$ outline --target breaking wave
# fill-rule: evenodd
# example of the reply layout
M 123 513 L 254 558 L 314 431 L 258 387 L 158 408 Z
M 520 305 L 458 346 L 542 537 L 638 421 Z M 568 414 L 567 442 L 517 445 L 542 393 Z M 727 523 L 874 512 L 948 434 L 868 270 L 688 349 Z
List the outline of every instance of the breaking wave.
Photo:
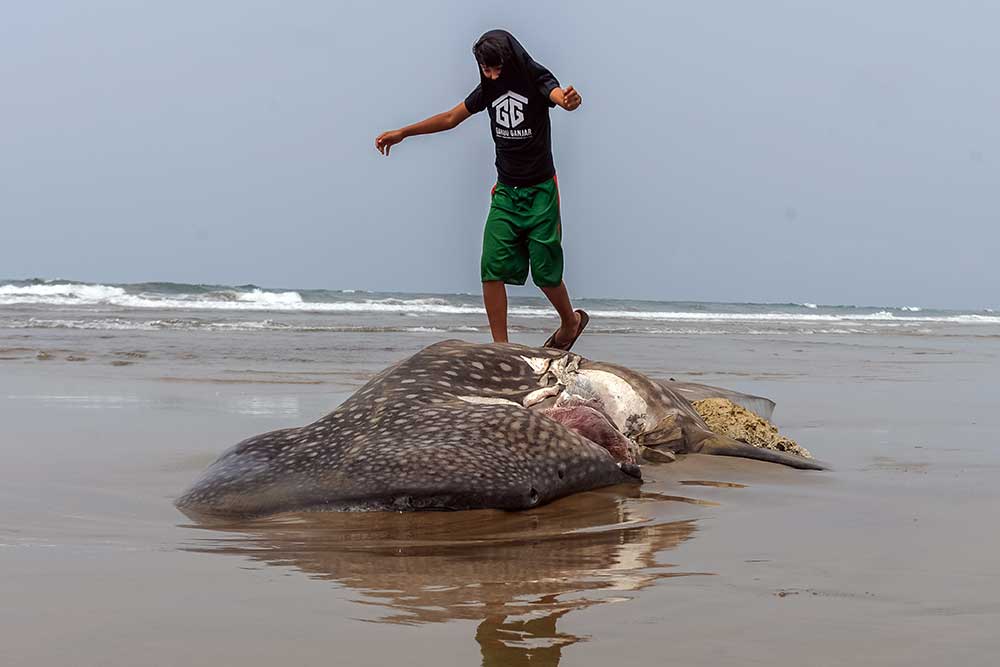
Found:
M 251 285 L 238 287 L 163 283 L 147 283 L 135 285 L 112 285 L 59 282 L 23 281 L 0 285 L 0 306 L 49 306 L 79 308 L 86 310 L 105 308 L 116 314 L 129 310 L 252 311 L 279 313 L 322 313 L 334 315 L 395 314 L 414 316 L 484 316 L 478 297 L 467 295 L 385 295 L 349 290 L 269 290 Z M 645 302 L 621 300 L 580 300 L 591 316 L 606 319 L 653 323 L 686 322 L 801 323 L 808 325 L 855 323 L 906 325 L 922 323 L 1000 324 L 1000 316 L 987 310 L 981 312 L 927 311 L 915 306 L 891 307 L 880 309 L 845 306 L 819 306 L 813 303 L 793 304 L 716 304 Z M 535 303 L 518 304 L 512 299 L 510 318 L 553 318 L 552 309 L 542 301 L 521 299 Z M 434 331 L 438 325 L 421 323 L 408 329 Z M 158 328 L 165 319 L 141 323 L 143 327 Z M 105 318 L 100 326 L 114 329 L 116 319 Z

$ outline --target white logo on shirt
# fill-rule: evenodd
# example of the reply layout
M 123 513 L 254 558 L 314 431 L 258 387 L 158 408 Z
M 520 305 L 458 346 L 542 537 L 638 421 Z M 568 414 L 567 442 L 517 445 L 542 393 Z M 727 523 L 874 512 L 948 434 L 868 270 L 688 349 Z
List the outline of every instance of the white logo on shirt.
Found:
M 528 99 L 512 91 L 509 91 L 495 100 L 491 105 L 495 110 L 495 121 L 497 125 L 506 128 L 514 128 L 521 124 L 524 119 L 523 106 L 528 103 Z

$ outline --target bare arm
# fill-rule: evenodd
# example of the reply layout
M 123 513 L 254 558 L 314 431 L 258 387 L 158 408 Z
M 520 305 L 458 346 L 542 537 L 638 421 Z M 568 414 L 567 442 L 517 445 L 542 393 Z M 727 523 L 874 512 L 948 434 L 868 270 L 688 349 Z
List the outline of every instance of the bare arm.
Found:
M 452 129 L 468 118 L 470 114 L 463 101 L 451 109 L 435 115 L 416 123 L 397 130 L 384 132 L 375 139 L 375 147 L 382 154 L 388 156 L 391 146 L 400 142 L 407 137 L 440 132 Z
M 557 87 L 550 91 L 549 98 L 552 102 L 568 111 L 572 111 L 579 107 L 582 103 L 582 99 L 579 93 L 575 90 L 573 86 L 569 86 L 565 89 Z

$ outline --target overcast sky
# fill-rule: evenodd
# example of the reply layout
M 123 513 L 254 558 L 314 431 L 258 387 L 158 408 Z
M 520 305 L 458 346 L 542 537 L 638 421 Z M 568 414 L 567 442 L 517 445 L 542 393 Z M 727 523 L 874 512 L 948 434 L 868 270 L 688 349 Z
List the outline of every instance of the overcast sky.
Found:
M 970 307 L 1000 306 L 1000 38 L 1000 5 L 994 2 L 855 1 L 505 2 L 342 3 L 325 1 L 94 2 L 10 3 L 0 21 L 0 278 L 66 278 L 103 282 L 165 281 L 438 292 L 478 291 L 481 234 L 495 173 L 487 116 L 479 113 L 450 133 L 407 139 L 385 159 L 372 148 L 375 136 L 458 104 L 479 80 L 470 45 L 487 28 L 508 28 L 560 81 L 581 91 L 584 105 L 575 112 L 552 110 L 554 153 L 561 186 L 568 284 L 574 296 Z

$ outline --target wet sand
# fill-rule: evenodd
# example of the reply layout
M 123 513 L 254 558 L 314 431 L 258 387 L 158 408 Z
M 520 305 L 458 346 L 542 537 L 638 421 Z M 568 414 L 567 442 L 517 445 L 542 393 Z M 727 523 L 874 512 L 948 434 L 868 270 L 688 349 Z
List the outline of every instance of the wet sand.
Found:
M 0 665 L 426 664 L 555 665 L 711 664 L 716 665 L 992 665 L 1000 645 L 1000 540 L 995 529 L 1000 500 L 1000 448 L 993 418 L 1000 395 L 1000 339 L 974 336 L 584 336 L 577 352 L 637 368 L 655 377 L 699 381 L 767 396 L 777 401 L 774 422 L 834 470 L 817 473 L 728 458 L 688 456 L 672 464 L 644 465 L 645 485 L 586 492 L 525 513 L 304 514 L 240 523 L 194 526 L 170 502 L 223 449 L 252 434 L 311 421 L 343 400 L 372 373 L 438 339 L 440 334 L 105 332 L 44 330 L 0 332 L 0 572 Z

